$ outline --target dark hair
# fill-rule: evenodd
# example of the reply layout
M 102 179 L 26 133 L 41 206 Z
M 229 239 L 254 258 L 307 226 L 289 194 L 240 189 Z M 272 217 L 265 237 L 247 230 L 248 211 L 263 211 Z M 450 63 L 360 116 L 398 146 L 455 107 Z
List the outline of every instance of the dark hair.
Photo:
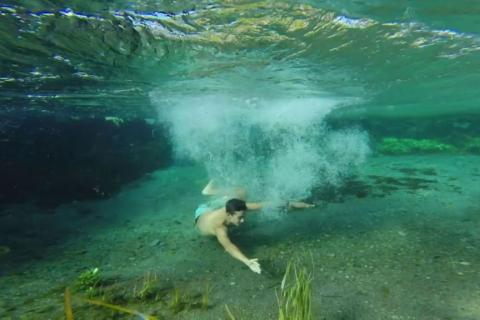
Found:
M 231 215 L 235 214 L 236 211 L 243 211 L 247 210 L 247 207 L 245 201 L 238 199 L 231 199 L 227 201 L 225 207 L 227 213 Z

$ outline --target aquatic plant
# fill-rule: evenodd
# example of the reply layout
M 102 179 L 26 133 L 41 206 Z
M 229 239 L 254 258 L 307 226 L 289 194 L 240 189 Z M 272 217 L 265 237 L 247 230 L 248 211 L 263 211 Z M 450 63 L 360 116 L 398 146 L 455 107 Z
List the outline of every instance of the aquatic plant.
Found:
M 201 302 L 200 304 L 202 309 L 207 309 L 209 308 L 209 304 L 210 298 L 211 287 L 208 282 L 205 285 L 205 289 L 201 297 Z
M 84 301 L 90 304 L 107 308 L 116 311 L 129 314 L 138 316 L 140 319 L 145 320 L 157 320 L 158 318 L 154 316 L 144 314 L 138 311 L 121 306 L 110 304 L 100 300 L 87 299 Z
M 71 294 L 69 288 L 65 288 L 64 299 L 64 307 L 66 320 L 74 320 L 73 316 L 73 312 L 71 298 Z
M 171 301 L 170 299 L 169 307 L 172 312 L 176 314 L 184 310 L 187 306 L 178 287 L 175 287 L 172 292 Z
M 136 285 L 134 288 L 133 293 L 133 297 L 140 300 L 144 300 L 149 298 L 153 296 L 155 293 L 155 285 L 157 281 L 157 277 L 156 273 L 151 274 L 153 273 L 148 272 L 145 276 L 143 280 L 141 288 L 137 291 Z
M 99 285 L 101 281 L 100 273 L 98 268 L 92 268 L 81 273 L 77 278 L 74 285 L 76 289 L 80 291 L 84 291 L 88 296 L 95 296 L 96 290 Z
M 300 267 L 295 263 L 289 262 L 282 280 L 280 290 L 280 295 L 277 294 L 277 298 L 279 309 L 279 320 L 312 320 L 311 305 L 311 287 L 312 275 L 304 267 Z
M 230 319 L 231 320 L 236 320 L 235 316 L 233 314 L 229 308 L 227 304 L 224 305 L 228 316 Z
M 118 117 L 112 116 L 107 116 L 103 119 L 107 122 L 109 122 L 118 127 L 124 123 L 124 119 Z
M 480 137 L 469 137 L 463 147 L 464 151 L 474 153 L 480 153 Z
M 148 315 L 140 312 L 136 310 L 117 305 L 111 304 L 100 300 L 88 299 L 81 299 L 81 301 L 94 305 L 99 306 L 110 309 L 115 311 L 137 316 L 143 320 L 157 320 L 158 318 L 154 316 Z M 72 301 L 72 297 L 69 288 L 66 287 L 64 295 L 64 305 L 66 320 L 74 320 L 73 316 Z
M 377 151 L 384 154 L 400 155 L 404 154 L 419 153 L 430 153 L 447 152 L 451 152 L 456 151 L 456 148 L 452 145 L 440 142 L 436 140 L 430 139 L 414 139 L 400 138 L 388 137 L 383 139 L 377 146 Z

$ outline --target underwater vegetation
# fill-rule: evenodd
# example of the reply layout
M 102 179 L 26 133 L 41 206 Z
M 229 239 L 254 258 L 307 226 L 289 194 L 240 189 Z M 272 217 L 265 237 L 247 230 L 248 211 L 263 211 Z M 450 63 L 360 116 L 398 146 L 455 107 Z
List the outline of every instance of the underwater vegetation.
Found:
M 204 291 L 201 295 L 193 295 L 186 291 L 182 292 L 179 287 L 175 287 L 172 291 L 170 300 L 168 304 L 168 307 L 173 314 L 177 314 L 184 311 L 188 310 L 199 309 L 207 310 L 210 306 L 210 296 L 211 288 L 208 282 L 205 286 Z
M 73 320 L 73 311 L 71 298 L 71 294 L 69 288 L 66 288 L 64 294 L 64 308 L 65 312 L 66 320 Z
M 187 308 L 187 300 L 181 293 L 179 288 L 174 288 L 172 292 L 171 301 L 170 299 L 169 307 L 171 311 L 175 314 L 176 314 Z
M 84 292 L 88 296 L 94 296 L 101 281 L 100 273 L 98 268 L 93 268 L 83 272 L 79 275 L 75 281 L 74 286 L 76 290 Z
M 113 310 L 119 312 L 137 316 L 143 320 L 157 320 L 157 318 L 153 316 L 144 314 L 135 310 L 116 305 L 110 304 L 103 301 L 98 300 L 86 299 L 81 299 L 82 302 L 93 305 L 99 306 Z M 64 307 L 66 320 L 74 320 L 73 310 L 72 303 L 72 297 L 69 288 L 66 288 L 64 295 Z
M 138 316 L 140 319 L 145 320 L 157 320 L 158 318 L 154 316 L 148 315 L 146 315 L 142 313 L 132 309 L 120 306 L 111 304 L 99 300 L 95 300 L 89 299 L 84 301 L 90 304 L 99 306 L 114 310 L 123 313 L 125 313 Z
M 309 320 L 313 319 L 311 309 L 311 290 L 312 274 L 304 267 L 299 267 L 295 262 L 288 262 L 284 276 L 281 283 L 280 292 L 277 296 L 279 312 L 278 320 Z
M 209 283 L 207 282 L 205 285 L 205 289 L 201 297 L 201 304 L 200 302 L 201 308 L 205 310 L 209 308 L 210 304 L 210 294 L 212 289 Z
M 226 303 L 224 306 L 227 314 L 230 320 L 236 320 L 236 317 L 235 317 L 230 309 Z
M 403 173 L 407 175 L 419 175 L 436 176 L 437 174 L 434 168 L 410 168 L 402 167 L 400 168 L 396 168 L 396 170 Z
M 464 150 L 468 152 L 480 154 L 480 137 L 469 137 L 466 142 L 464 146 Z
M 372 180 L 375 185 L 384 195 L 396 190 L 403 189 L 410 192 L 415 191 L 422 189 L 430 189 L 431 185 L 437 182 L 436 180 L 414 177 L 395 177 L 387 176 L 369 175 L 368 177 Z
M 430 153 L 453 152 L 457 150 L 457 148 L 450 144 L 443 143 L 433 139 L 417 139 L 403 138 L 385 137 L 377 146 L 377 151 L 383 154 L 398 155 L 418 153 Z
M 415 154 L 442 153 L 469 153 L 480 154 L 480 137 L 472 136 L 463 136 L 460 138 L 455 140 L 453 144 L 433 139 L 417 139 L 407 138 L 385 137 L 377 144 L 376 149 L 380 154 L 395 155 Z
M 146 320 L 153 320 L 159 318 L 165 318 L 169 319 L 182 312 L 197 309 L 206 310 L 210 308 L 210 295 L 212 288 L 209 282 L 205 282 L 205 286 L 199 290 L 193 290 L 177 286 L 168 282 L 161 282 L 157 273 L 148 271 L 141 279 L 133 279 L 121 281 L 103 278 L 98 268 L 91 268 L 81 273 L 73 282 L 75 299 L 78 304 L 86 304 L 112 310 L 119 313 L 134 315 Z M 72 301 L 70 290 L 65 289 L 65 314 L 69 314 L 66 320 L 73 320 Z M 139 305 L 149 308 L 151 316 L 134 309 Z M 83 308 L 77 311 L 82 317 L 87 312 L 93 312 Z M 101 314 L 97 318 L 111 319 Z M 134 305 L 133 309 L 128 305 Z
M 292 261 L 289 261 L 282 279 L 280 287 L 280 294 L 276 293 L 278 305 L 278 320 L 313 320 L 311 297 L 311 283 L 313 279 L 312 273 L 297 263 Z M 237 319 L 226 303 L 224 306 L 229 320 L 233 320 Z
M 156 292 L 157 274 L 148 272 L 145 276 L 139 289 L 138 288 L 138 291 L 136 285 L 133 290 L 133 297 L 139 300 L 144 300 L 152 298 L 158 298 L 158 296 L 156 296 Z
M 103 119 L 108 122 L 109 122 L 118 127 L 118 126 L 122 125 L 125 121 L 124 119 L 118 117 L 112 116 L 107 116 Z
M 414 193 L 419 190 L 425 190 L 433 188 L 438 181 L 434 179 L 437 175 L 435 169 L 431 168 L 411 168 L 401 167 L 403 168 L 394 168 L 405 176 L 391 176 L 369 175 L 365 177 L 352 176 L 346 179 L 340 187 L 324 186 L 313 190 L 311 200 L 318 203 L 322 202 L 327 203 L 340 203 L 353 196 L 357 198 L 376 197 L 383 197 L 399 190 L 403 190 L 410 193 Z

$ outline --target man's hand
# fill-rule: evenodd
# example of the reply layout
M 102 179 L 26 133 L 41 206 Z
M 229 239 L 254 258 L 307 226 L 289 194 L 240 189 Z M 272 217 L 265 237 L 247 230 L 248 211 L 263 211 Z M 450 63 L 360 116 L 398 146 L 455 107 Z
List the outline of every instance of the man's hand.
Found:
M 258 259 L 249 259 L 246 263 L 247 266 L 254 272 L 260 274 L 261 272 L 261 268 L 259 262 L 258 264 Z

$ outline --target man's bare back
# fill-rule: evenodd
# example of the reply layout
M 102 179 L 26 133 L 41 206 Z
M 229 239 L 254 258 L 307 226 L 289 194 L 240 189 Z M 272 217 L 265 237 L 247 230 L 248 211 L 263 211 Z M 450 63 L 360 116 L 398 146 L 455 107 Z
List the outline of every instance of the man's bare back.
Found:
M 201 234 L 207 236 L 209 235 L 214 236 L 216 235 L 216 229 L 218 228 L 225 227 L 224 223 L 225 208 L 219 208 L 221 209 L 214 210 L 210 212 L 204 213 L 197 221 L 196 225 Z
M 248 208 L 244 200 L 236 199 L 231 199 L 226 202 L 225 207 L 207 212 L 202 213 L 198 218 L 196 222 L 196 225 L 202 235 L 211 236 L 216 236 L 218 241 L 229 254 L 236 259 L 239 260 L 249 267 L 254 273 L 261 273 L 261 269 L 257 259 L 250 259 L 245 256 L 236 245 L 231 242 L 228 236 L 228 226 L 238 226 L 244 222 L 244 216 L 245 212 Z
M 225 206 L 217 209 L 209 209 L 204 205 L 200 206 L 196 211 L 196 226 L 202 235 L 207 236 L 215 236 L 219 242 L 223 247 L 231 256 L 247 265 L 254 273 L 261 273 L 261 268 L 258 259 L 250 259 L 245 256 L 236 245 L 231 242 L 228 236 L 228 227 L 241 225 L 244 221 L 245 212 L 248 211 L 261 209 L 267 203 L 248 203 L 241 199 L 233 198 L 229 199 L 227 195 L 224 195 L 223 199 L 228 199 L 225 203 Z M 287 202 L 287 208 L 309 208 L 314 206 L 303 202 Z M 211 181 L 202 192 L 205 195 L 212 195 L 214 189 Z M 246 195 L 242 188 L 242 193 L 236 193 Z

